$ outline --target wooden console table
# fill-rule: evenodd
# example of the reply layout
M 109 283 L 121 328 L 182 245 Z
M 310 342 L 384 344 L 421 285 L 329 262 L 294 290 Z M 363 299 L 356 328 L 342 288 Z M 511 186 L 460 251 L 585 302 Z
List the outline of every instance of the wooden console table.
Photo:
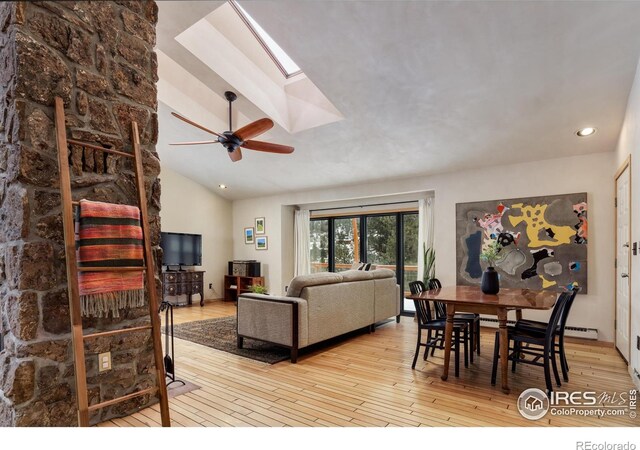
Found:
M 224 301 L 237 301 L 239 294 L 251 292 L 251 286 L 256 285 L 264 286 L 264 277 L 249 277 L 230 275 L 224 275 Z
M 163 293 L 163 301 L 167 301 L 168 296 L 188 295 L 188 305 L 192 305 L 192 294 L 200 294 L 200 307 L 204 306 L 204 271 L 162 271 Z

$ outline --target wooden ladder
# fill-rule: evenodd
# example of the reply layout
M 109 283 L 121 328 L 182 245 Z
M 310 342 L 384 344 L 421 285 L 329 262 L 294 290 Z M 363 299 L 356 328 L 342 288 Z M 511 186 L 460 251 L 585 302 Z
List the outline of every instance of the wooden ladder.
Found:
M 155 287 L 155 266 L 149 239 L 150 230 L 138 127 L 136 122 L 131 123 L 133 153 L 128 153 L 85 142 L 67 138 L 66 133 L 64 105 L 61 98 L 55 97 L 55 123 L 59 165 L 65 246 L 73 353 L 74 357 L 76 393 L 79 426 L 89 426 L 89 412 L 106 407 L 147 394 L 157 394 L 159 398 L 162 426 L 170 427 L 170 418 L 163 360 L 157 294 Z M 133 159 L 143 235 L 145 265 L 141 267 L 96 268 L 88 267 L 79 268 L 77 262 L 75 229 L 73 208 L 79 204 L 72 200 L 70 171 L 69 166 L 69 144 L 75 145 Z M 156 386 L 135 392 L 93 405 L 88 405 L 88 396 L 85 361 L 84 342 L 96 338 L 134 332 L 148 329 L 152 333 L 156 378 Z M 149 303 L 150 325 L 141 326 L 87 334 L 83 333 L 78 280 L 78 271 L 145 271 Z

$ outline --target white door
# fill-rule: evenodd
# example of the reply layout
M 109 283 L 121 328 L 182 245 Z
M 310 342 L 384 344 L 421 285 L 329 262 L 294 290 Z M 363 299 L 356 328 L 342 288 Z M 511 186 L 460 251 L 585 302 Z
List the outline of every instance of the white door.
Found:
M 625 359 L 629 362 L 630 340 L 630 277 L 629 256 L 630 234 L 630 170 L 628 165 L 616 180 L 617 203 L 616 259 L 616 346 Z

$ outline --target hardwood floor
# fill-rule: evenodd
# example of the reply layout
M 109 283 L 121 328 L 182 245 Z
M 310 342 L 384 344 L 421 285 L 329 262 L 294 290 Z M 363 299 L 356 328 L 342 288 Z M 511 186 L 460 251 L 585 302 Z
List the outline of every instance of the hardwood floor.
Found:
M 185 341 L 176 339 L 176 370 L 179 377 L 202 387 L 169 400 L 173 426 L 233 427 L 242 426 L 350 427 L 419 426 L 638 426 L 640 421 L 624 417 L 547 416 L 535 422 L 522 418 L 516 408 L 517 397 L 526 387 L 544 388 L 542 368 L 519 366 L 516 374 L 510 373 L 511 395 L 502 394 L 499 386 L 491 387 L 490 382 L 494 330 L 483 330 L 481 356 L 467 369 L 461 367 L 460 378 L 450 377 L 448 382 L 441 381 L 442 351 L 424 362 L 420 359 L 415 371 L 411 369 L 416 335 L 413 318 L 403 317 L 400 324 L 392 321 L 377 328 L 375 333 L 356 336 L 309 354 L 303 351 L 297 365 L 286 361 L 272 365 L 254 361 Z M 571 380 L 560 389 L 571 391 L 622 392 L 633 388 L 625 363 L 612 347 L 572 342 L 567 345 Z M 175 309 L 175 323 L 235 315 L 235 304 L 211 301 L 201 308 L 197 305 Z M 159 426 L 160 417 L 157 405 L 126 417 L 105 422 L 98 426 Z

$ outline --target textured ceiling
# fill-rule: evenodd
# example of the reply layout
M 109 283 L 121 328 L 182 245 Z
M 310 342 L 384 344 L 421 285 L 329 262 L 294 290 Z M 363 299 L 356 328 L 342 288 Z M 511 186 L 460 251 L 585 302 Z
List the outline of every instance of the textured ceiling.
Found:
M 240 3 L 282 47 L 344 116 L 345 120 L 291 135 L 277 126 L 264 139 L 297 147 L 294 155 L 284 156 L 244 151 L 244 160 L 232 164 L 220 146 L 185 148 L 168 147 L 170 141 L 207 139 L 206 135 L 170 117 L 171 106 L 160 100 L 160 133 L 158 149 L 164 165 L 214 190 L 220 182 L 231 187 L 220 194 L 231 199 L 445 172 L 492 165 L 545 159 L 614 150 L 640 52 L 640 2 L 410 2 L 245 1 Z M 222 2 L 177 2 L 159 1 L 158 49 L 219 95 L 231 87 L 173 38 L 219 6 Z M 266 115 L 242 97 L 234 104 L 249 121 Z M 583 126 L 597 126 L 598 132 L 590 138 L 580 140 L 573 133 Z M 224 110 L 211 106 L 211 124 L 224 121 Z

